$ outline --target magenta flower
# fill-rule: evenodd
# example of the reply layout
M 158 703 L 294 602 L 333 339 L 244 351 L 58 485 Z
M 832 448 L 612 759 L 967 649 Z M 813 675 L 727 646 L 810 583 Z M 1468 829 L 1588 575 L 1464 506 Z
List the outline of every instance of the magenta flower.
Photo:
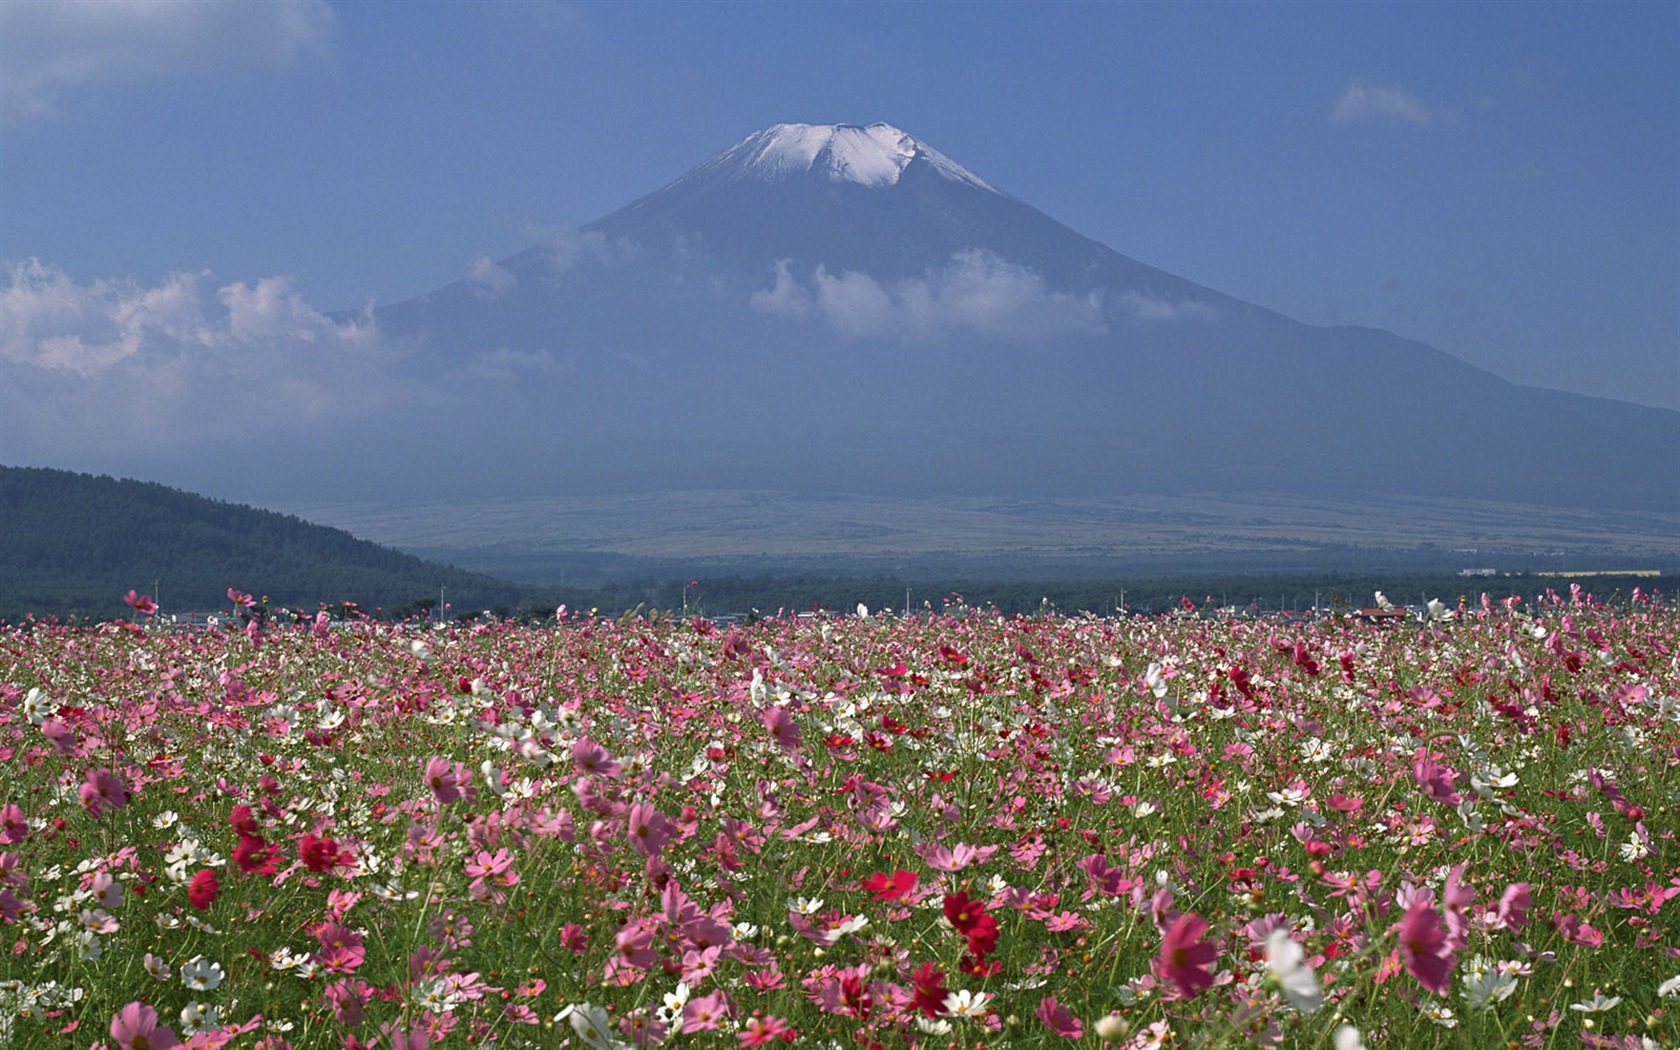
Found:
M 743 1023 L 741 1031 L 737 1033 L 736 1038 L 743 1047 L 757 1047 L 776 1039 L 790 1042 L 797 1038 L 798 1031 L 787 1024 L 786 1020 L 773 1016 L 750 1017 Z
M 461 799 L 466 793 L 464 789 L 472 774 L 460 763 L 451 764 L 446 758 L 434 757 L 427 761 L 424 772 L 425 781 L 432 792 L 434 799 L 440 804 L 447 804 Z
M 364 1018 L 364 1011 L 370 997 L 371 989 L 365 982 L 344 978 L 325 988 L 325 994 L 336 1020 L 342 1025 L 353 1028 L 359 1025 Z
M 1059 1036 L 1076 1040 L 1082 1038 L 1083 1032 L 1082 1022 L 1051 996 L 1042 1000 L 1035 1012 L 1036 1017 Z
M 658 961 L 658 953 L 652 949 L 653 932 L 642 923 L 638 921 L 628 924 L 619 930 L 615 938 L 616 953 L 614 957 L 620 964 L 637 969 L 644 969 Z
M 687 1034 L 715 1030 L 719 1024 L 729 1013 L 729 1005 L 722 990 L 717 990 L 705 996 L 688 1000 L 684 1005 L 682 1011 L 682 1033 Z
M 1185 998 L 1192 998 L 1212 985 L 1212 978 L 1207 968 L 1217 957 L 1216 946 L 1201 940 L 1208 927 L 1206 921 L 1193 914 L 1184 914 L 1177 917 L 1166 930 L 1160 954 L 1153 960 L 1152 969 L 1158 978 L 1172 982 Z
M 328 923 L 316 927 L 313 932 L 321 946 L 321 951 L 317 956 L 317 961 L 323 969 L 331 973 L 342 974 L 351 974 L 363 963 L 365 956 L 363 938 L 358 933 L 341 925 Z
M 587 738 L 580 738 L 573 746 L 573 757 L 578 773 L 614 778 L 621 774 L 622 768 L 602 746 Z
M 796 752 L 801 744 L 801 736 L 799 728 L 782 706 L 775 706 L 766 710 L 761 716 L 761 720 L 777 744 L 785 750 L 791 752 Z
M 670 832 L 671 825 L 669 819 L 649 803 L 638 803 L 630 806 L 628 813 L 628 837 L 633 850 L 646 857 L 657 856 L 671 837 Z
M 120 1050 L 167 1050 L 181 1045 L 175 1033 L 171 1028 L 158 1025 L 158 1015 L 151 1006 L 136 1001 L 126 1004 L 113 1018 L 110 1025 L 110 1035 Z
M 1526 924 L 1529 912 L 1534 904 L 1530 884 L 1523 882 L 1510 884 L 1503 893 L 1499 902 L 1497 913 L 1499 924 L 1519 933 Z
M 108 809 L 121 809 L 127 805 L 129 798 L 129 790 L 126 780 L 107 769 L 101 768 L 88 771 L 85 782 L 78 791 L 83 806 L 91 816 L 98 816 Z
M 15 844 L 23 842 L 29 835 L 28 822 L 21 808 L 15 804 L 8 804 L 0 809 L 0 844 Z
M 1408 910 L 1400 925 L 1399 934 L 1403 961 L 1408 971 L 1425 987 L 1442 995 L 1447 995 L 1450 987 L 1450 975 L 1455 959 L 1439 914 L 1432 906 L 1417 904 Z
M 1453 788 L 1458 771 L 1450 767 L 1420 758 L 1414 762 L 1413 773 L 1415 782 L 1434 800 L 1456 808 L 1463 800 L 1463 796 Z

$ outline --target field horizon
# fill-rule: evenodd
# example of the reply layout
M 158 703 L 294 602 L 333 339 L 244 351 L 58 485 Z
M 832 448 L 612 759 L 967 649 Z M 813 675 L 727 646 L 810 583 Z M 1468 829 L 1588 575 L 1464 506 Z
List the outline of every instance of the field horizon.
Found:
M 1298 573 L 1397 571 L 1595 572 L 1655 569 L 1670 575 L 1680 568 L 1680 514 L 1554 507 L 1493 501 L 1432 499 L 1361 494 L 1315 499 L 1279 493 L 1146 495 L 1099 499 L 954 496 L 903 497 L 763 490 L 727 490 L 454 501 L 296 501 L 278 509 L 432 560 L 528 584 L 584 583 L 638 575 L 827 573 L 1057 580 L 1217 572 Z

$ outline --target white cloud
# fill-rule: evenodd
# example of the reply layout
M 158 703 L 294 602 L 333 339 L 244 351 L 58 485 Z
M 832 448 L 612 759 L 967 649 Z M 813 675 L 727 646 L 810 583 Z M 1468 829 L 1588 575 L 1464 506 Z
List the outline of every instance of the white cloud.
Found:
M 1396 119 L 1424 127 L 1434 122 L 1437 115 L 1418 98 L 1398 88 L 1370 84 L 1356 76 L 1337 100 L 1332 111 L 1332 119 L 1337 123 L 1381 119 Z
M 1152 293 L 1134 290 L 1124 293 L 1120 298 L 1121 304 L 1136 320 L 1155 322 L 1174 322 L 1184 320 L 1211 321 L 1217 317 L 1217 310 L 1205 301 L 1184 299 L 1172 300 Z
M 965 329 L 987 335 L 1025 337 L 1105 330 L 1100 300 L 1095 296 L 1079 297 L 1049 290 L 1040 274 L 981 249 L 954 253 L 948 266 L 886 287 L 866 274 L 848 270 L 836 276 L 820 265 L 813 274 L 813 288 L 808 290 L 792 275 L 788 262 L 778 261 L 774 287 L 754 293 L 750 305 L 763 312 L 802 317 L 814 311 L 841 333 L 852 337 L 895 335 L 906 340 L 930 340 L 948 332 Z
M 772 289 L 755 291 L 750 298 L 750 307 L 761 312 L 799 318 L 807 316 L 813 307 L 813 296 L 791 274 L 791 261 L 787 259 L 778 259 L 775 265 L 776 278 Z
M 56 115 L 100 85 L 213 74 L 242 74 L 252 69 L 275 71 L 288 68 L 302 58 L 328 54 L 337 19 L 325 0 L 146 0 L 142 3 L 105 0 L 45 0 L 0 3 L 0 123 Z
M 636 253 L 634 247 L 627 239 L 610 240 L 600 231 L 581 231 L 575 227 L 562 224 L 530 224 L 525 227 L 525 235 L 546 250 L 551 268 L 557 276 L 563 274 L 582 262 L 589 261 L 605 264 L 614 264 L 627 260 Z
M 0 414 L 18 444 L 43 451 L 107 447 L 120 441 L 156 448 L 187 447 L 198 441 L 317 432 L 336 423 L 368 418 L 417 393 L 394 369 L 400 356 L 385 343 L 369 315 L 337 321 L 312 308 L 283 276 L 227 284 L 208 291 L 204 275 L 176 273 L 150 288 L 128 280 L 79 283 L 55 267 L 33 260 L 10 267 L 6 284 L 0 287 Z
M 475 292 L 480 298 L 496 298 L 513 289 L 517 283 L 516 275 L 507 269 L 497 264 L 487 256 L 479 256 L 470 267 L 467 279 L 469 283 L 474 286 Z
M 866 274 L 848 271 L 833 277 L 820 265 L 814 275 L 818 308 L 826 320 L 843 334 L 856 337 L 895 334 L 910 335 L 908 320 L 902 313 L 892 294 Z
M 479 350 L 472 353 L 461 372 L 463 378 L 500 382 L 506 382 L 534 372 L 554 375 L 560 368 L 548 350 L 525 351 L 515 350 L 504 346 L 491 350 Z

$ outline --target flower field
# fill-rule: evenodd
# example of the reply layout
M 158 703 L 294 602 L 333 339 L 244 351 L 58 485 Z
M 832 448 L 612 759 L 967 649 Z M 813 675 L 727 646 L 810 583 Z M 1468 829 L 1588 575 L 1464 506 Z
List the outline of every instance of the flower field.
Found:
M 731 628 L 702 621 L 564 616 L 544 627 L 355 623 L 176 633 L 134 624 L 11 629 L 0 644 L 0 1045 L 23 1047 L 630 1047 L 1049 1047 L 1105 1041 L 1119 1047 L 1663 1047 L 1680 1043 L 1680 611 L 1648 600 L 1610 609 L 1579 593 L 1527 603 L 1481 601 L 1435 621 L 1392 624 L 946 615 L 777 619 Z

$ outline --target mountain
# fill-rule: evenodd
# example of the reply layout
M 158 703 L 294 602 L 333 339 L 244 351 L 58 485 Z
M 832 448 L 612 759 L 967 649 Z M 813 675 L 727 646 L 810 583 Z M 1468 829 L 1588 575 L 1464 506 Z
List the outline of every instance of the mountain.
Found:
M 599 493 L 686 489 L 1084 497 L 1135 493 L 1375 493 L 1669 512 L 1680 508 L 1680 413 L 1516 385 L 1427 346 L 1373 328 L 1309 326 L 1136 261 L 1069 229 L 905 132 L 889 126 L 784 124 L 751 135 L 681 177 L 605 218 L 494 264 L 483 261 L 466 280 L 375 312 L 380 331 L 406 350 L 405 375 L 452 391 L 450 405 L 431 425 L 446 436 L 399 485 L 437 490 L 436 478 L 456 471 L 461 495 Z
M 357 602 L 366 612 L 444 598 L 463 611 L 517 603 L 524 593 L 513 584 L 435 564 L 290 516 L 212 500 L 156 484 L 47 469 L 0 467 L 0 616 L 87 614 L 110 617 L 126 611 L 121 598 L 130 588 L 155 593 L 164 613 L 225 611 L 229 586 L 267 596 L 273 605 L 314 611 L 318 603 Z

